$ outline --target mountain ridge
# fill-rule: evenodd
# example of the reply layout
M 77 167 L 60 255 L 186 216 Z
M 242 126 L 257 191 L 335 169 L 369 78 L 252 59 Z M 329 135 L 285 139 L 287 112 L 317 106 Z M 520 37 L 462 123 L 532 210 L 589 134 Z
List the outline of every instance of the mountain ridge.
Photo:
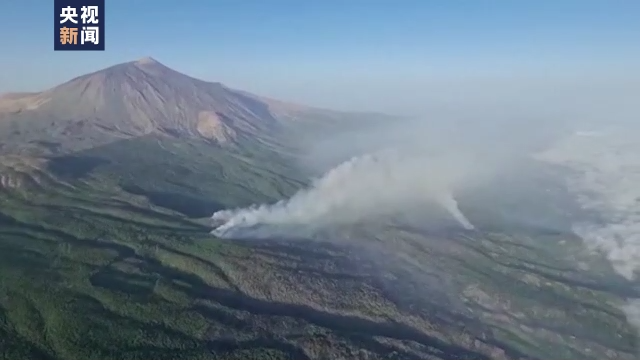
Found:
M 51 146 L 39 146 L 43 143 L 56 144 L 58 151 L 72 152 L 106 144 L 114 141 L 157 133 L 170 137 L 203 139 L 219 146 L 232 146 L 243 140 L 255 140 L 268 144 L 277 143 L 278 133 L 290 122 L 302 119 L 326 119 L 341 118 L 344 113 L 296 104 L 270 98 L 231 88 L 221 83 L 201 80 L 172 69 L 150 57 L 118 64 L 77 77 L 41 92 L 29 93 L 11 93 L 0 96 L 0 133 L 10 135 L 3 139 L 0 152 L 25 152 L 25 144 L 30 144 L 30 151 L 39 154 L 51 152 Z

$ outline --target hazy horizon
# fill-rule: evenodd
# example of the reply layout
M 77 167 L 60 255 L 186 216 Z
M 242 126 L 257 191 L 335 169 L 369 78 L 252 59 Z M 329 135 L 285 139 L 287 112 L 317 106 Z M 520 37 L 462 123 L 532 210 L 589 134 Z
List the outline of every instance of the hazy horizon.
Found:
M 0 61 L 0 92 L 41 91 L 77 76 L 119 63 L 149 56 L 176 70 L 204 80 L 221 82 L 232 87 L 284 100 L 339 110 L 366 110 L 408 115 L 422 115 L 461 103 L 467 106 L 491 106 L 497 102 L 517 104 L 525 97 L 539 102 L 551 96 L 576 98 L 582 101 L 621 101 L 615 93 L 640 92 L 640 48 L 635 45 L 640 35 L 640 4 L 636 2 L 615 2 L 581 1 L 521 3 L 498 1 L 487 4 L 464 4 L 409 1 L 400 3 L 339 4 L 334 1 L 304 4 L 288 1 L 266 4 L 254 1 L 237 4 L 196 1 L 175 10 L 173 3 L 163 1 L 135 3 L 114 0 L 107 3 L 106 52 L 53 52 L 51 41 L 51 7 L 28 0 L 0 5 L 0 29 L 13 34 L 12 27 L 30 25 L 27 30 L 2 39 L 3 57 Z M 163 24 L 181 24 L 180 30 Z M 28 18 L 16 17 L 15 13 L 28 14 Z

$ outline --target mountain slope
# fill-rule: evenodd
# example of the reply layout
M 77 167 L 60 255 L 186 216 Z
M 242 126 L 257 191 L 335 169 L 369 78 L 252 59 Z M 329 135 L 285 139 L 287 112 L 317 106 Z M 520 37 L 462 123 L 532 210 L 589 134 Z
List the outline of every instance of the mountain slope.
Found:
M 616 276 L 605 262 L 586 251 L 576 237 L 561 230 L 510 227 L 501 213 L 515 211 L 523 203 L 546 203 L 551 196 L 529 191 L 515 206 L 500 200 L 508 183 L 523 183 L 518 177 L 507 179 L 494 190 L 499 196 L 480 196 L 461 203 L 481 231 L 437 230 L 404 224 L 363 224 L 303 239 L 225 240 L 213 237 L 207 217 L 218 209 L 273 202 L 293 195 L 308 180 L 288 155 L 276 150 L 330 134 L 362 121 L 386 121 L 391 118 L 372 114 L 349 114 L 289 104 L 187 77 L 148 58 L 85 75 L 42 93 L 11 94 L 0 97 L 0 353 L 0 359 L 94 360 L 117 359 L 290 359 L 569 360 L 636 359 L 637 337 L 616 305 L 639 294 L 626 280 Z M 549 187 L 545 183 L 530 184 L 541 193 Z
M 282 102 L 231 89 L 221 84 L 199 80 L 173 70 L 150 58 L 116 65 L 93 73 L 81 76 L 48 90 L 38 93 L 8 94 L 0 98 L 0 138 L 3 152 L 40 154 L 66 153 L 106 144 L 118 140 L 152 134 L 162 134 L 167 136 L 204 139 L 223 146 L 234 145 L 243 140 L 273 145 L 274 139 L 283 128 L 283 122 L 306 117 L 307 113 L 329 119 L 337 113 Z
M 45 180 L 0 190 L 0 359 L 281 359 L 364 359 L 569 360 L 634 359 L 635 335 L 614 304 L 626 296 L 635 296 L 623 282 L 607 275 L 606 270 L 583 253 L 578 240 L 561 234 L 531 234 L 531 238 L 497 234 L 426 234 L 416 229 L 392 229 L 380 225 L 336 235 L 335 241 L 223 240 L 210 236 L 208 227 L 180 215 L 179 202 L 196 211 L 195 199 L 215 201 L 258 201 L 275 196 L 272 184 L 287 182 L 275 174 L 266 180 L 267 169 L 251 166 L 243 169 L 239 160 L 206 153 L 188 163 L 183 162 L 197 152 L 185 150 L 179 141 L 161 138 L 164 153 L 153 147 L 159 138 L 148 136 L 92 149 L 79 157 L 99 156 L 112 162 L 83 174 L 63 173 L 71 168 L 67 163 L 45 177 L 39 164 L 32 165 Z M 189 198 L 183 187 L 161 190 L 183 177 L 201 182 L 202 196 Z M 148 191 L 124 190 L 117 185 L 122 180 Z M 378 251 L 375 242 L 398 252 Z M 584 260 L 594 270 L 586 271 L 577 265 Z M 11 170 L 18 176 L 24 169 L 16 166 Z M 201 171 L 195 179 L 189 174 L 195 168 Z M 555 246 L 560 238 L 568 245 Z M 126 179 L 112 179 L 129 173 Z M 411 254 L 408 262 L 401 255 Z

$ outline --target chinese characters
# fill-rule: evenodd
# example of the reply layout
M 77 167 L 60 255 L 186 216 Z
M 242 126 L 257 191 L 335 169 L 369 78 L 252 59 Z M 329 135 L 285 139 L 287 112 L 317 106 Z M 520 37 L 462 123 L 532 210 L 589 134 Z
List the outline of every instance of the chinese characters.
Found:
M 62 45 L 71 44 L 77 44 L 77 28 L 72 28 L 62 27 L 60 30 L 60 42 Z
M 104 50 L 103 38 L 104 34 L 103 14 L 104 8 L 104 0 L 55 0 L 56 6 L 57 29 L 56 36 L 55 50 Z

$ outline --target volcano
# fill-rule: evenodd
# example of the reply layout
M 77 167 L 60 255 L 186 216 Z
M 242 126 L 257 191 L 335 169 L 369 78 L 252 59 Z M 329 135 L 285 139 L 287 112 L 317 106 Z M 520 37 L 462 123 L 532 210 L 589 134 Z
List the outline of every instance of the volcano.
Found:
M 0 134 L 3 153 L 32 153 L 39 155 L 52 152 L 63 153 L 78 151 L 107 144 L 119 140 L 153 134 L 159 134 L 172 137 L 204 139 L 220 146 L 231 146 L 243 139 L 259 140 L 264 143 L 274 142 L 277 135 L 286 123 L 302 118 L 318 117 L 318 113 L 330 118 L 333 112 L 266 98 L 243 91 L 232 89 L 220 83 L 200 80 L 171 69 L 152 58 L 145 58 L 120 64 L 75 78 L 56 87 L 37 93 L 16 93 L 0 96 Z

